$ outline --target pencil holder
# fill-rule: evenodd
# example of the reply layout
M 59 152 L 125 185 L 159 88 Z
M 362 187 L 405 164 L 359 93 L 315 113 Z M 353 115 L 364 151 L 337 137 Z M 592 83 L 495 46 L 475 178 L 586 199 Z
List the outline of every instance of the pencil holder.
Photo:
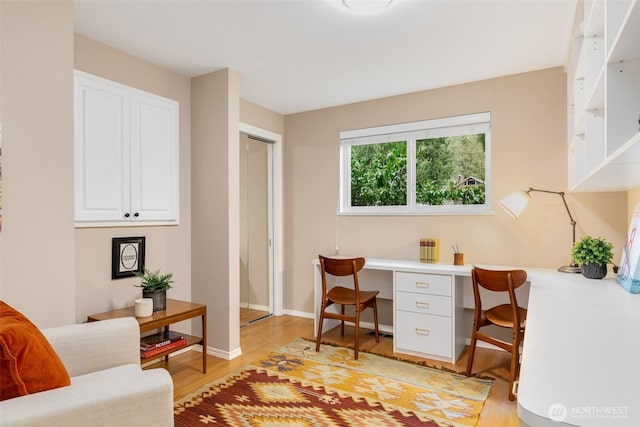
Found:
M 462 253 L 454 253 L 454 265 L 464 265 L 464 254 Z

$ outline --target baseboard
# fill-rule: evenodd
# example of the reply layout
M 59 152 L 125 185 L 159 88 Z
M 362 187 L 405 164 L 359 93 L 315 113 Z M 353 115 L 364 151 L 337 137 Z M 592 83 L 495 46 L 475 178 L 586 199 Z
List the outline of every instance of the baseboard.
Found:
M 310 319 L 314 319 L 315 318 L 314 313 L 310 313 L 292 310 L 283 310 L 283 315 L 287 315 L 304 318 Z
M 242 355 L 241 348 L 237 348 L 229 352 L 219 349 L 211 347 L 207 347 L 207 354 L 212 356 L 226 360 L 231 360 Z M 195 347 L 200 347 L 196 351 L 202 352 L 202 345 L 194 346 Z

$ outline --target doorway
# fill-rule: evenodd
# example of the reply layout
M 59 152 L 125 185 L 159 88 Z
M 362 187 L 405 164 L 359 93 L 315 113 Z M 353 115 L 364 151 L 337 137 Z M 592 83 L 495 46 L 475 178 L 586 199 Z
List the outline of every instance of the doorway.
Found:
M 241 131 L 240 136 L 240 327 L 244 326 L 273 314 L 273 279 L 274 275 L 273 260 L 273 149 L 274 141 Z

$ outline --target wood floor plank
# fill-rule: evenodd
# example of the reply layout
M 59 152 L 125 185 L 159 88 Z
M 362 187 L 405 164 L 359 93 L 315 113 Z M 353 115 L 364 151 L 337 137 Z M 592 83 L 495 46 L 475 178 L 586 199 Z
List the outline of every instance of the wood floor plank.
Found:
M 161 362 L 148 366 L 148 368 L 163 367 L 169 371 L 174 381 L 174 396 L 176 400 L 184 397 L 211 381 L 225 376 L 234 371 L 239 370 L 254 360 L 274 349 L 289 342 L 298 337 L 313 338 L 313 320 L 291 316 L 273 316 L 241 328 L 241 341 L 242 355 L 230 361 L 208 356 L 208 367 L 206 375 L 201 373 L 201 352 L 189 351 L 170 358 L 169 362 Z M 508 400 L 509 354 L 501 351 L 477 348 L 473 372 L 478 375 L 491 377 L 495 379 L 477 427 L 517 427 L 519 423 L 515 403 Z M 366 330 L 361 330 L 361 349 L 399 358 L 426 362 L 430 366 L 449 368 L 457 372 L 462 372 L 466 369 L 467 355 L 466 349 L 455 364 L 446 363 L 402 354 L 394 354 L 392 338 L 381 338 L 380 343 L 376 343 L 373 335 L 366 335 Z M 353 345 L 353 328 L 346 326 L 345 336 L 341 337 L 338 327 L 322 335 L 324 340 Z

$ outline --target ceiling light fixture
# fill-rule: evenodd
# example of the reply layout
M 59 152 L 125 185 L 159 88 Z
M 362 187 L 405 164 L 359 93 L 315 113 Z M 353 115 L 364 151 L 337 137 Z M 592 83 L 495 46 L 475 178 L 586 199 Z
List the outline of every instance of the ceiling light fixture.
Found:
M 389 8 L 394 0 L 342 0 L 343 6 L 353 12 L 360 14 L 373 14 L 381 12 Z

